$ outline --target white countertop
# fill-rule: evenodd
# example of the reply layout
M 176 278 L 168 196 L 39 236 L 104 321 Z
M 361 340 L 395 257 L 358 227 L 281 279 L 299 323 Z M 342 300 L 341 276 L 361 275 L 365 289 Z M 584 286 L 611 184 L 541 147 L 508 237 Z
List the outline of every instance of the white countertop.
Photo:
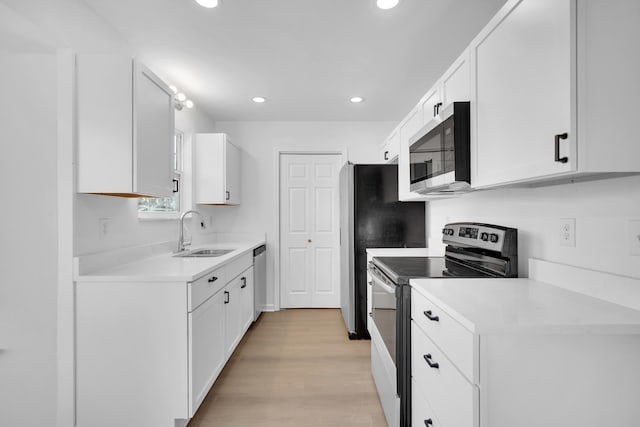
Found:
M 444 254 L 443 249 L 439 248 L 434 249 L 430 248 L 367 248 L 367 254 L 376 257 L 410 257 L 433 256 L 443 256 Z
M 255 239 L 250 241 L 236 242 L 224 242 L 204 244 L 192 247 L 191 250 L 202 248 L 233 249 L 230 253 L 217 257 L 174 257 L 175 253 L 167 252 L 129 262 L 122 262 L 102 268 L 97 268 L 91 271 L 76 274 L 75 281 L 80 282 L 94 282 L 98 281 L 121 282 L 187 282 L 195 280 L 222 266 L 264 244 L 265 240 Z
M 479 334 L 512 333 L 626 333 L 640 334 L 640 312 L 596 298 L 563 289 L 553 285 L 529 279 L 448 279 L 412 279 L 410 283 L 412 287 L 472 332 Z

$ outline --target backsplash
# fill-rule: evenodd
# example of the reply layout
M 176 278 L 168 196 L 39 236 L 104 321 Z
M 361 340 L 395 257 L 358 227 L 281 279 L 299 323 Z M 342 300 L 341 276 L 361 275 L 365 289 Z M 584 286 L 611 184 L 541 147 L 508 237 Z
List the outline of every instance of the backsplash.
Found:
M 439 238 L 444 223 L 460 221 L 478 221 L 519 228 L 519 270 L 522 277 L 528 277 L 528 258 L 537 258 L 605 272 L 640 278 L 640 256 L 630 256 L 629 239 L 629 220 L 640 220 L 640 176 L 530 188 L 509 188 L 479 191 L 454 199 L 441 200 L 428 203 L 429 216 L 427 220 L 428 238 Z M 560 218 L 575 218 L 576 247 L 560 245 Z

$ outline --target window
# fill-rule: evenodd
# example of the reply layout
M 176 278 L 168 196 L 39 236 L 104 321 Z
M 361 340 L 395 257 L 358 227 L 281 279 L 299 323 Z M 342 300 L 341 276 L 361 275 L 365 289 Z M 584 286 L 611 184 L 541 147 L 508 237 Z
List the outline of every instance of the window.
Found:
M 183 169 L 184 133 L 176 128 L 174 135 L 173 154 L 173 169 L 174 193 L 172 197 L 156 198 L 142 198 L 138 199 L 138 218 L 151 219 L 176 218 L 180 212 L 181 204 L 181 181 L 183 174 Z

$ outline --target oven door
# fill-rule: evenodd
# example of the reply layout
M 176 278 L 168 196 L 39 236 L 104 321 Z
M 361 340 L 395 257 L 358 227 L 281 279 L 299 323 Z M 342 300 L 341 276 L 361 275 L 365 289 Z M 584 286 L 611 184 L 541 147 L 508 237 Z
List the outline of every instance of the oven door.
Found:
M 373 265 L 370 265 L 370 273 L 372 280 L 372 319 L 395 366 L 397 366 L 396 357 L 397 323 L 397 286 Z

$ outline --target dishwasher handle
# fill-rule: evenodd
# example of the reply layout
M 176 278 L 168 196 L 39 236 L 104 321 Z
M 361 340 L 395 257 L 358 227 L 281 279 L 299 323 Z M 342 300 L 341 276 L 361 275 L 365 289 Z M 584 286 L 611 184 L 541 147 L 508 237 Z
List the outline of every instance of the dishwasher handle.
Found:
M 264 245 L 262 245 L 254 249 L 253 253 L 254 257 L 255 257 L 261 254 L 266 251 L 266 246 Z

